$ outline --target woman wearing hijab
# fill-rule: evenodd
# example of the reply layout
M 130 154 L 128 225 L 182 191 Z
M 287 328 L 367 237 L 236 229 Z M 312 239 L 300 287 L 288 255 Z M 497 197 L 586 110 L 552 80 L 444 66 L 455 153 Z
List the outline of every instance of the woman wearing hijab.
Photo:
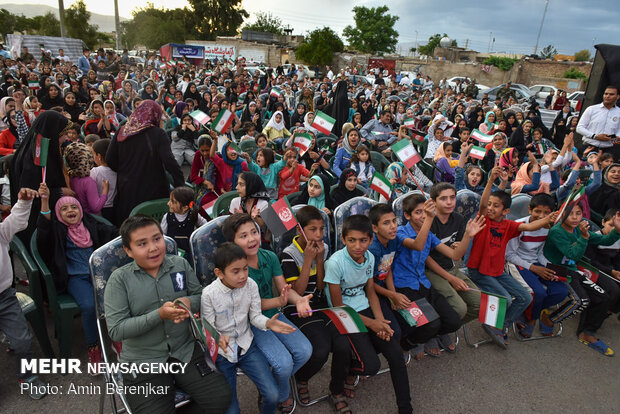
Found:
M 291 124 L 292 128 L 301 127 L 303 127 L 305 115 L 306 115 L 307 111 L 306 105 L 302 103 L 299 103 L 296 108 L 295 112 L 292 114 L 291 119 Z
M 503 151 L 507 148 L 507 138 L 505 134 L 501 133 L 496 133 L 493 137 L 491 143 L 491 147 L 486 153 L 483 159 L 481 160 L 480 165 L 486 172 L 490 171 L 498 163 Z
M 333 98 L 332 103 L 326 106 L 325 112 L 336 120 L 333 130 L 340 131 L 344 123 L 348 122 L 349 116 L 350 102 L 348 97 L 347 82 L 342 80 L 337 83 Z
M 142 100 L 151 100 L 155 101 L 158 99 L 158 95 L 151 84 L 149 83 L 150 84 L 146 84 L 146 85 L 140 96 Z
M 528 146 L 533 149 L 533 143 L 532 130 L 534 127 L 532 120 L 526 119 L 512 134 L 509 141 L 508 145 L 515 148 L 521 156 L 525 157 Z
M 77 101 L 76 96 L 73 92 L 67 92 L 64 98 L 63 110 L 68 113 L 71 117 L 71 121 L 75 123 L 80 123 L 79 115 L 83 112 L 82 108 L 78 105 Z
M 485 116 L 484 123 L 480 124 L 478 129 L 483 133 L 486 134 L 490 134 L 494 130 L 496 123 L 496 115 L 494 111 L 488 111 Z
M 211 95 L 209 91 L 207 90 L 202 93 L 202 97 L 201 98 L 198 102 L 198 109 L 208 114 L 211 108 Z
M 285 125 L 283 112 L 278 109 L 272 116 L 268 123 L 265 127 L 262 132 L 267 136 L 269 140 L 274 142 L 280 148 L 285 139 L 291 135 Z
M 197 89 L 196 83 L 190 82 L 187 87 L 183 96 L 184 101 L 188 99 L 189 98 L 193 99 L 197 102 L 201 101 L 201 96 Z
M 60 87 L 56 84 L 51 84 L 48 88 L 47 93 L 40 97 L 39 99 L 41 103 L 43 110 L 48 110 L 54 107 L 58 106 L 62 107 L 64 105 L 64 101 L 61 95 Z
M 255 101 L 250 101 L 243 111 L 241 117 L 241 124 L 244 125 L 249 122 L 253 124 L 258 132 L 263 130 L 261 117 L 259 112 L 258 107 Z
M 366 193 L 357 187 L 358 180 L 356 171 L 350 168 L 345 168 L 342 172 L 339 179 L 338 187 L 331 192 L 331 197 L 336 206 L 341 204 L 355 197 L 364 196 Z
M 43 167 L 35 165 L 35 154 L 37 142 L 37 137 L 40 133 L 44 137 L 50 139 L 46 167 L 45 181 L 50 191 L 50 205 L 55 205 L 57 200 L 64 195 L 75 195 L 69 187 L 69 180 L 64 169 L 64 163 L 60 149 L 60 143 L 66 139 L 67 131 L 73 126 L 72 122 L 57 111 L 45 111 L 35 119 L 31 127 L 15 154 L 10 167 L 11 204 L 17 203 L 17 196 L 20 189 L 25 188 L 38 189 L 43 177 Z M 29 242 L 35 227 L 37 218 L 40 212 L 40 198 L 34 198 L 27 229 L 18 235 L 27 246 Z
M 8 128 L 10 126 L 4 120 L 8 113 L 10 109 L 15 109 L 15 103 L 14 98 L 6 96 L 0 99 L 0 131 Z
M 234 198 L 231 202 L 229 210 L 229 214 L 242 213 L 250 214 L 255 219 L 263 210 L 269 206 L 269 195 L 263 181 L 258 174 L 248 171 L 240 173 L 236 187 L 239 197 Z M 260 220 L 259 224 L 261 228 L 264 223 Z
M 0 156 L 8 155 L 14 153 L 15 149 L 15 144 L 17 140 L 18 135 L 17 128 L 17 122 L 15 118 L 15 109 L 10 109 L 2 120 L 9 127 L 0 132 Z
M 183 173 L 172 154 L 168 136 L 160 126 L 162 115 L 162 110 L 159 104 L 152 100 L 146 100 L 135 110 L 110 143 L 106 156 L 106 161 L 109 167 L 117 173 L 117 195 L 115 201 L 118 224 L 127 218 L 132 209 L 142 202 L 162 198 L 168 198 L 170 185 L 166 172 L 172 176 L 174 187 L 182 186 L 184 182 Z
M 42 75 L 39 79 L 39 83 L 40 89 L 38 90 L 36 96 L 40 101 L 43 96 L 47 95 L 49 86 L 52 84 L 52 78 L 47 75 Z
M 309 87 L 304 87 L 299 95 L 298 104 L 303 103 L 308 111 L 314 111 L 314 102 L 312 94 L 312 92 Z
M 589 203 L 592 210 L 603 216 L 607 213 L 608 210 L 613 208 L 617 209 L 620 205 L 620 163 L 616 162 L 608 166 L 603 172 L 603 182 L 597 190 L 589 196 Z
M 306 185 L 301 189 L 301 193 L 297 198 L 295 202 L 296 205 L 305 204 L 313 206 L 320 210 L 324 210 L 327 214 L 331 214 L 336 206 L 329 193 L 330 189 L 327 177 L 322 174 L 315 174 L 310 179 Z
M 350 128 L 346 133 L 342 142 L 342 146 L 338 148 L 334 157 L 333 167 L 332 168 L 334 173 L 339 177 L 343 170 L 349 167 L 351 163 L 351 158 L 355 152 L 360 142 L 360 135 L 358 130 L 354 128 Z

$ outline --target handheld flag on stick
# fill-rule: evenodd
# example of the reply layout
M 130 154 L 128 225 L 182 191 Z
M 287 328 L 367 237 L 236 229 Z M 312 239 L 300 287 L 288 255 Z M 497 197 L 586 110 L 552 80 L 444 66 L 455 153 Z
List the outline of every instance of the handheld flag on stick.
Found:
M 270 92 L 270 96 L 272 96 L 276 98 L 280 97 L 282 95 L 282 91 L 278 88 L 273 86 Z
M 206 348 L 214 364 L 217 358 L 219 346 L 218 347 L 219 336 L 220 336 L 216 329 L 203 319 L 202 321 L 192 313 L 190 309 L 181 301 L 177 299 L 174 301 L 174 305 L 183 309 L 188 313 L 188 317 L 190 324 L 190 328 L 195 338 L 199 340 Z
M 327 315 L 334 325 L 338 330 L 340 334 L 349 334 L 367 332 L 367 329 L 363 323 L 358 313 L 353 309 L 346 305 L 342 306 L 322 309 L 320 311 Z
M 190 116 L 193 118 L 198 122 L 203 125 L 206 125 L 211 118 L 205 113 L 200 110 L 196 110 L 192 112 L 191 111 Z
M 216 131 L 222 134 L 226 133 L 232 124 L 233 118 L 234 118 L 233 113 L 226 109 L 221 111 L 213 122 L 212 128 Z
M 422 133 L 416 130 L 413 130 L 412 133 L 412 138 L 419 142 L 423 142 L 425 139 L 425 135 Z
M 482 147 L 478 146 L 473 146 L 469 152 L 469 156 L 476 159 L 481 160 L 483 159 L 486 153 L 486 149 Z
M 375 172 L 372 177 L 370 185 L 370 189 L 374 190 L 384 197 L 386 200 L 390 200 L 391 195 L 393 187 L 389 180 L 385 176 L 378 172 Z
M 415 128 L 415 118 L 411 117 L 412 118 L 405 118 L 403 121 L 403 125 L 407 128 L 411 129 Z
M 479 319 L 481 323 L 496 327 L 498 329 L 503 329 L 505 316 L 507 307 L 507 302 L 505 297 L 485 292 L 481 292 Z
M 172 106 L 176 105 L 175 104 L 175 102 L 173 98 L 168 94 L 166 94 L 165 98 L 165 102 Z
M 412 167 L 422 159 L 418 153 L 413 146 L 410 140 L 403 139 L 392 145 L 392 149 L 398 158 L 405 166 L 408 169 Z
M 286 198 L 282 198 L 269 206 L 261 212 L 261 217 L 269 229 L 275 237 L 279 237 L 295 227 L 298 223 Z
M 542 142 L 538 142 L 534 144 L 537 154 L 542 155 L 544 155 L 547 149 L 546 145 Z
M 216 201 L 217 201 L 217 198 L 214 199 L 203 206 L 203 208 L 205 211 L 209 216 L 209 217 L 214 218 L 213 211 L 214 206 Z
M 585 185 L 578 185 L 580 186 L 575 186 L 561 207 L 555 222 L 556 223 L 561 220 L 563 215 L 568 207 L 573 205 L 577 203 L 582 197 L 585 193 Z
M 435 320 L 439 319 L 439 315 L 432 306 L 424 297 L 416 301 L 412 301 L 410 306 L 406 309 L 397 310 L 410 326 L 415 326 L 419 327 Z
M 294 143 L 293 141 L 293 146 L 299 148 L 300 152 L 299 155 L 302 156 L 308 151 L 312 143 L 312 137 L 307 133 L 302 133 L 300 134 L 295 134 Z
M 319 110 L 314 117 L 313 122 L 311 126 L 326 135 L 330 135 L 336 120 L 328 115 Z
M 477 129 L 474 129 L 472 133 L 471 132 L 471 137 L 477 140 L 482 143 L 489 143 L 493 140 L 493 135 L 488 135 L 483 133 Z
M 50 139 L 44 137 L 40 134 L 38 134 L 36 139 L 35 154 L 34 163 L 35 165 L 43 167 L 42 174 L 42 181 L 45 182 L 46 176 L 46 170 L 48 155 Z

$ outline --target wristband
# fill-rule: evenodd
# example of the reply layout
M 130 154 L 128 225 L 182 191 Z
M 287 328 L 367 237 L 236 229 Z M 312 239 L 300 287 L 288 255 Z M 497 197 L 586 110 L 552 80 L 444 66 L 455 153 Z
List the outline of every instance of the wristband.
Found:
M 44 215 L 50 214 L 51 212 L 51 210 L 49 210 L 45 212 L 41 211 L 40 213 Z

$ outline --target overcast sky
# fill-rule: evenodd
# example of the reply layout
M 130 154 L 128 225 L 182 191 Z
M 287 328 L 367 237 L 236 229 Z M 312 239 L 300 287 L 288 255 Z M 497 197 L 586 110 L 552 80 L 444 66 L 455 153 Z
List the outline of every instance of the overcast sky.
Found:
M 351 10 L 355 5 L 376 6 L 388 4 L 391 14 L 401 16 L 395 27 L 399 33 L 399 44 L 403 45 L 403 53 L 417 42 L 424 45 L 433 33 L 446 33 L 463 47 L 469 38 L 468 47 L 484 53 L 489 49 L 489 39 L 496 38 L 492 50 L 497 52 L 518 53 L 533 53 L 546 0 L 496 0 L 492 2 L 473 0 L 400 0 L 384 1 L 362 0 L 287 0 L 244 0 L 243 5 L 253 18 L 257 11 L 268 11 L 281 18 L 285 25 L 289 24 L 297 35 L 318 27 L 329 26 L 340 34 L 345 26 L 353 23 Z M 538 50 L 549 44 L 555 45 L 559 53 L 571 54 L 582 49 L 593 49 L 593 43 L 620 43 L 620 0 L 550 0 Z M 114 14 L 113 0 L 84 0 L 90 11 L 102 14 Z M 119 0 L 120 16 L 130 17 L 132 9 L 145 6 L 146 0 Z M 170 8 L 188 6 L 187 0 L 150 0 L 157 7 L 164 6 Z M 20 3 L 45 4 L 57 7 L 57 0 L 20 0 Z M 65 7 L 69 7 L 74 0 L 65 0 Z M 14 0 L 0 0 L 0 8 L 2 2 L 14 2 Z

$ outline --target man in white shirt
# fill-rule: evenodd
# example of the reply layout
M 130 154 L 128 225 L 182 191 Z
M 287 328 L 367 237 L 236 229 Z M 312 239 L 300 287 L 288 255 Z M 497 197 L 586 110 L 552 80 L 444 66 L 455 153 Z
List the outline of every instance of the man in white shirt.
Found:
M 329 78 L 330 82 L 333 80 L 334 76 L 334 74 L 331 68 L 331 67 L 327 66 L 329 67 L 327 67 L 328 71 L 326 75 Z
M 585 109 L 580 119 L 576 129 L 577 133 L 581 134 L 584 144 L 595 147 L 604 151 L 612 153 L 617 160 L 620 155 L 620 109 L 616 105 L 619 95 L 618 87 L 611 85 L 606 87 L 603 96 L 603 102 L 596 105 L 592 105 Z
M 401 79 L 399 84 L 402 86 L 407 86 L 408 88 L 411 84 L 411 81 L 407 74 L 405 73 Z
M 70 60 L 70 58 L 64 54 L 64 50 L 61 48 L 57 51 L 59 51 L 59 55 L 56 58 L 65 62 L 71 61 Z

